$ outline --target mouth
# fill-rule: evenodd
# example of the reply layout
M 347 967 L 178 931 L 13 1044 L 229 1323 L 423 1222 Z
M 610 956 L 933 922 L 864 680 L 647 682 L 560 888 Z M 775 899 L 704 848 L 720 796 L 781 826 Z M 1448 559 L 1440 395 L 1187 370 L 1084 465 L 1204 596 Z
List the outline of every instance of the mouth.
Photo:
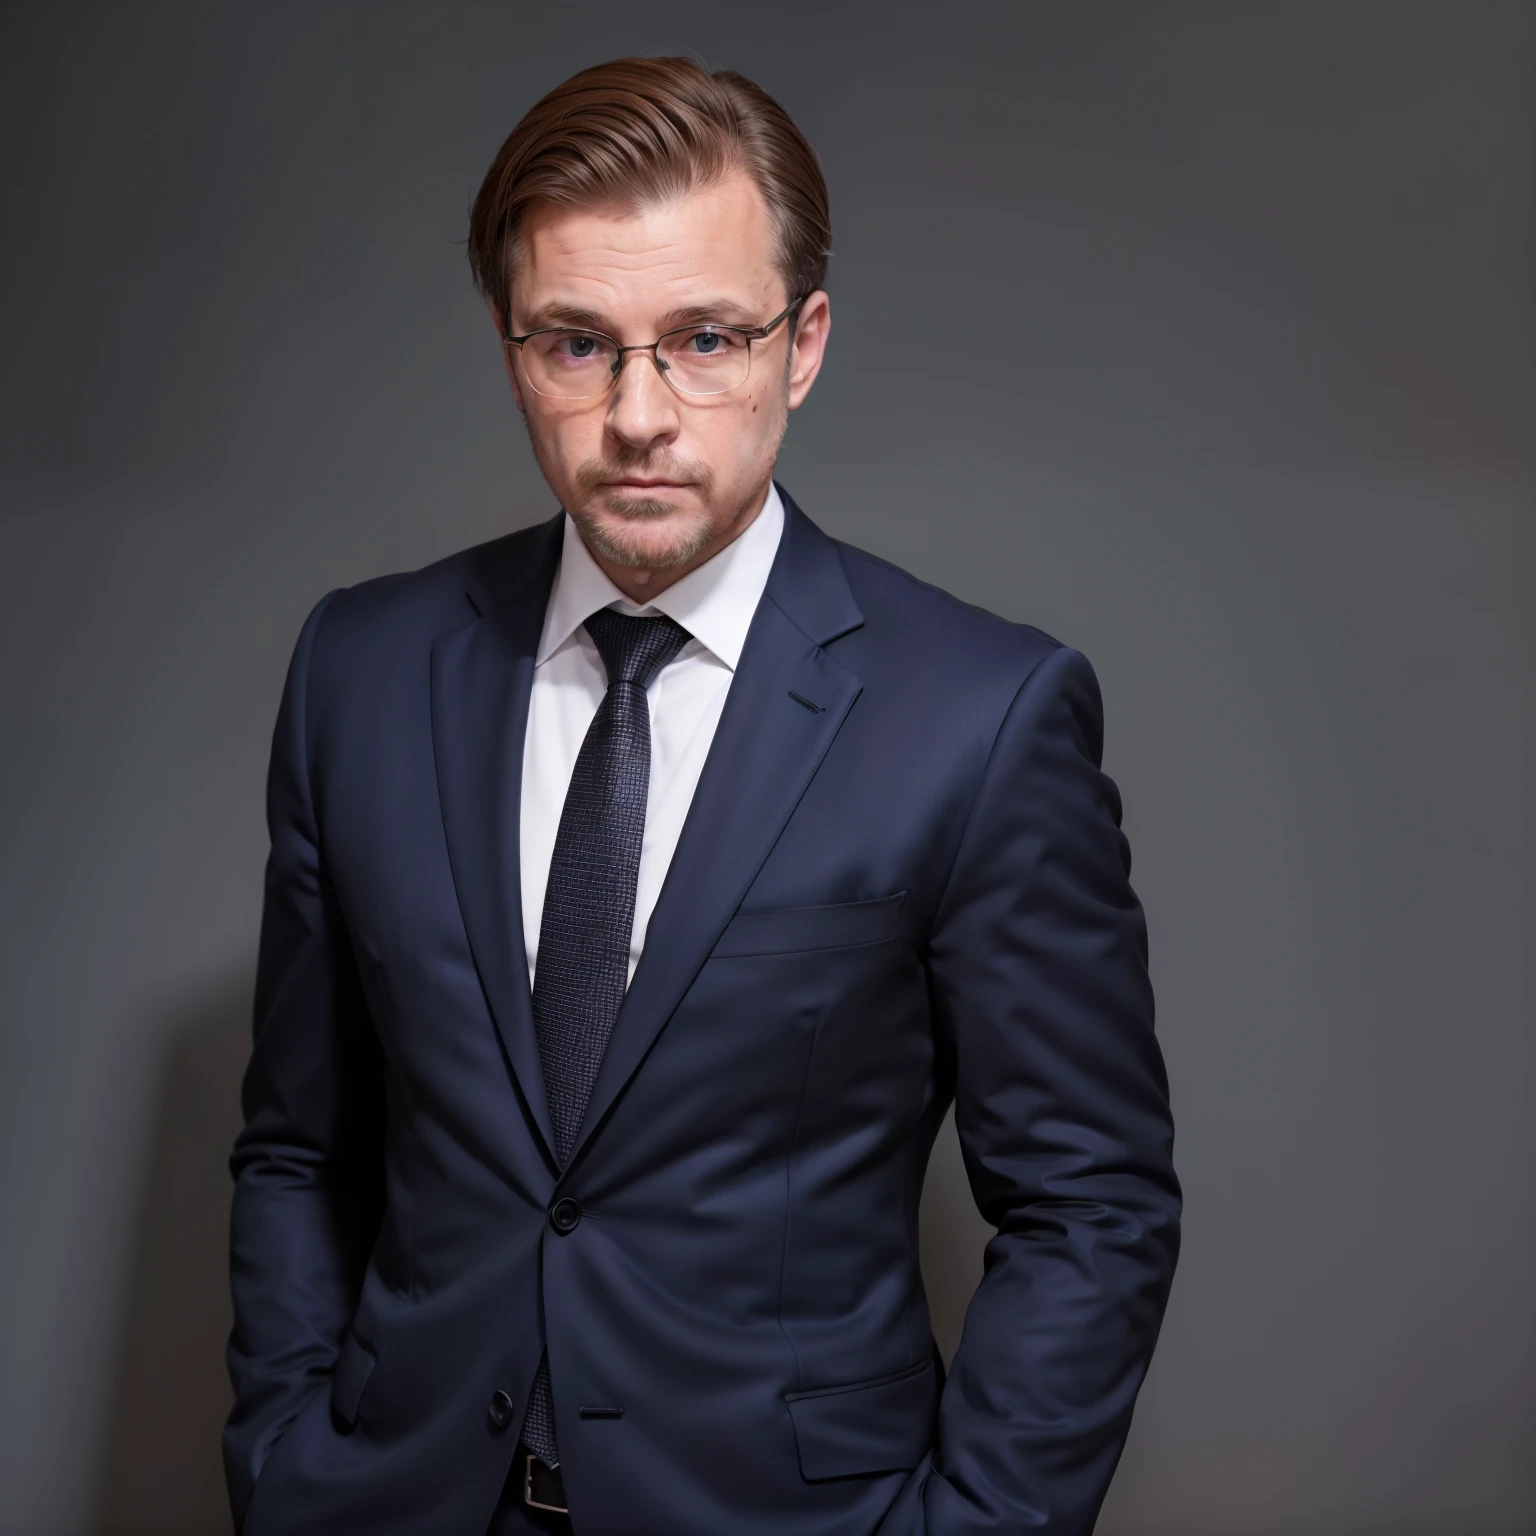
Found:
M 665 489 L 669 490 L 682 489 L 688 483 L 669 479 L 634 476 L 626 476 L 605 482 L 606 488 L 646 490 Z

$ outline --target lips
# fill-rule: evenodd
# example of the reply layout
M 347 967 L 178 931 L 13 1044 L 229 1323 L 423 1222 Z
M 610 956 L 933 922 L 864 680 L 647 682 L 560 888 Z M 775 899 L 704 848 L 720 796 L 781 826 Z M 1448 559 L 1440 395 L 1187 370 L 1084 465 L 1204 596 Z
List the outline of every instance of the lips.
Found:
M 619 488 L 650 489 L 680 489 L 687 483 L 663 479 L 624 478 L 606 482 L 610 487 Z

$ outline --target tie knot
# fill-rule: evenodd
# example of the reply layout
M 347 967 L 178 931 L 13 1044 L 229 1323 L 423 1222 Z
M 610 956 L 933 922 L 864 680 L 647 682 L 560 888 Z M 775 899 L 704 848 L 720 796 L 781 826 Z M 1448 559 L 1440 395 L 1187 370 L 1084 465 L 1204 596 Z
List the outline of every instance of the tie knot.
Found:
M 610 687 L 619 682 L 633 683 L 645 690 L 665 666 L 672 661 L 690 638 L 689 632 L 669 617 L 635 618 L 605 608 L 589 616 L 584 624 L 603 660 Z

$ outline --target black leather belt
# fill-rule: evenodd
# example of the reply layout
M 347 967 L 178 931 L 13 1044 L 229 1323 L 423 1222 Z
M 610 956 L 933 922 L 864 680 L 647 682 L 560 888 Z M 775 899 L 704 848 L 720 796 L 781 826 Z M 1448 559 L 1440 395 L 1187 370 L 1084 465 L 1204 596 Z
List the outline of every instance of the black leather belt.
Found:
M 569 1514 L 562 1478 L 558 1467 L 550 1467 L 532 1453 L 521 1447 L 519 1452 L 523 1457 L 523 1503 L 530 1508 L 564 1514 Z

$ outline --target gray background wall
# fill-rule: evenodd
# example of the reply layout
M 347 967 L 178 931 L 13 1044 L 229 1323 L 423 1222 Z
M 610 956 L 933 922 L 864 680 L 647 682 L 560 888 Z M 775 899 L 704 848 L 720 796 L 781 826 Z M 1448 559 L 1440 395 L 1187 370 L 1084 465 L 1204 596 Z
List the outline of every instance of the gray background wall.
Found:
M 259 896 L 264 755 L 287 652 L 309 603 L 330 586 L 420 562 L 548 512 L 460 248 L 476 178 L 525 105 L 572 69 L 621 52 L 688 50 L 755 75 L 793 111 L 824 155 L 837 219 L 832 360 L 791 434 L 782 476 L 824 526 L 980 603 L 1050 628 L 1096 660 L 1146 906 L 1188 1196 L 1187 1248 L 1158 1356 L 1101 1530 L 1113 1533 L 1496 1533 L 1536 1526 L 1533 854 L 1536 489 L 1536 122 L 1530 6 L 1313 4 L 305 6 L 7 6 L 0 50 L 4 223 L 0 342 L 0 836 L 0 1531 L 220 1531 L 224 1219 Z M 952 1344 L 985 1235 L 945 1142 L 925 1202 L 925 1255 L 943 1343 Z

